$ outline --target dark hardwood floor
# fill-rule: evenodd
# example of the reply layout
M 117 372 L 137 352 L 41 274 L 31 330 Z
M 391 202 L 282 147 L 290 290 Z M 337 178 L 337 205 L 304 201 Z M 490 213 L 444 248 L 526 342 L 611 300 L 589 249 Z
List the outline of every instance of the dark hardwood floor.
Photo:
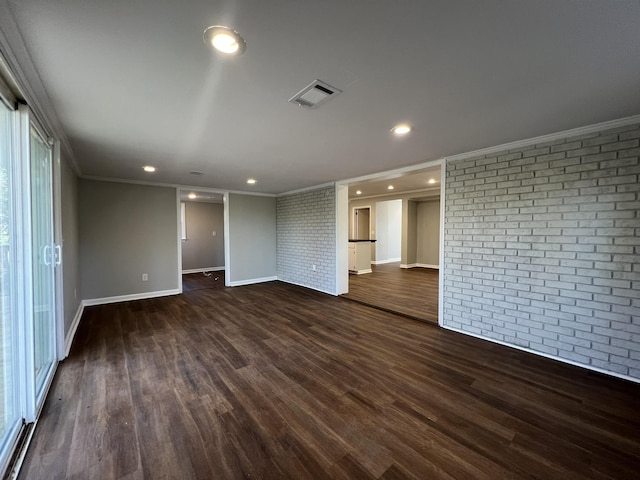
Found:
M 225 288 L 225 273 L 224 270 L 214 271 L 203 273 L 182 274 L 183 292 L 188 292 L 196 290 L 220 288 Z
M 415 319 L 438 324 L 438 283 L 439 273 L 438 269 L 419 268 L 401 269 L 399 262 L 378 265 L 372 265 L 372 273 L 359 275 L 349 274 L 349 293 L 344 295 L 345 298 L 387 311 L 398 313 Z
M 372 479 L 636 479 L 640 470 L 640 385 L 599 374 L 445 330 L 353 302 L 278 282 L 241 287 L 197 290 L 176 296 L 86 308 L 71 354 L 59 367 L 19 478 L 24 480 L 83 479 Z

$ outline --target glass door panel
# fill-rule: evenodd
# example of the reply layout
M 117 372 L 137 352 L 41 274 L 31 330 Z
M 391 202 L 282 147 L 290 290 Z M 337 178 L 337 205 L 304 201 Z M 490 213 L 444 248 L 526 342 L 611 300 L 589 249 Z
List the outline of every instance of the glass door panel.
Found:
M 18 317 L 15 306 L 16 286 L 14 280 L 14 268 L 15 263 L 13 247 L 15 240 L 12 201 L 12 186 L 10 181 L 12 169 L 11 148 L 13 135 L 14 113 L 0 101 L 0 473 L 2 472 L 10 454 L 10 443 L 16 438 L 19 426 L 23 423 L 19 404 L 18 362 L 17 339 Z
M 32 127 L 30 142 L 31 221 L 32 246 L 33 308 L 35 387 L 37 404 L 40 405 L 47 382 L 56 358 L 55 349 L 54 252 L 52 194 L 52 172 L 51 149 L 40 136 L 36 130 Z

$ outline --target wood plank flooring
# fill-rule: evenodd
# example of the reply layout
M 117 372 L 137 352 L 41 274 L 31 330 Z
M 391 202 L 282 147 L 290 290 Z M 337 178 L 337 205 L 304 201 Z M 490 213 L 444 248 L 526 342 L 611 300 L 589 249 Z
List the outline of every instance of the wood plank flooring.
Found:
M 183 292 L 188 292 L 196 290 L 219 288 L 225 288 L 225 273 L 224 270 L 214 271 L 204 273 L 182 274 Z
M 278 282 L 242 287 L 198 290 L 176 296 L 86 308 L 70 357 L 60 365 L 19 479 L 324 479 L 633 479 L 640 470 L 640 385 L 616 379 L 445 330 L 338 298 Z
M 384 264 L 372 265 L 372 273 L 359 275 L 349 274 L 349 293 L 342 296 L 349 299 L 384 310 L 401 314 L 415 319 L 438 324 L 438 307 L 439 271 L 435 269 L 421 268 L 401 269 L 399 262 Z

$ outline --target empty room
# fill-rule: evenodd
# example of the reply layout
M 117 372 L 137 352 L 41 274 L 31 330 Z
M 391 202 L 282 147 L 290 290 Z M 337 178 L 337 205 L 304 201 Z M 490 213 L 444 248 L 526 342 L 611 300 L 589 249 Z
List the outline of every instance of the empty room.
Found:
M 474 1 L 169 1 L 0 0 L 0 477 L 13 480 L 68 479 L 636 479 L 640 468 L 640 6 L 638 0 Z

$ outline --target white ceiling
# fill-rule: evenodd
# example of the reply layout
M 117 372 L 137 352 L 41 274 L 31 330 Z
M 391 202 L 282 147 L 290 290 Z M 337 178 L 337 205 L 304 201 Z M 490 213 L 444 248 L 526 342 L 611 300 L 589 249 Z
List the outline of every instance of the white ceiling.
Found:
M 640 113 L 640 3 L 636 1 L 552 0 L 529 2 L 506 0 L 425 1 L 327 0 L 316 2 L 277 0 L 128 0 L 98 1 L 74 0 L 0 0 L 9 6 L 83 175 L 154 181 L 223 189 L 278 193 L 416 164 L 451 155 Z M 205 27 L 216 24 L 228 25 L 243 34 L 248 50 L 238 58 L 219 58 L 201 40 Z M 317 77 L 344 91 L 313 111 L 298 107 L 287 100 Z M 395 139 L 388 130 L 401 120 L 415 125 L 408 138 Z M 151 175 L 142 173 L 142 165 L 154 164 L 159 170 Z M 245 183 L 249 176 L 259 180 L 253 187 Z M 200 177 L 188 174 L 192 170 L 205 172 Z

